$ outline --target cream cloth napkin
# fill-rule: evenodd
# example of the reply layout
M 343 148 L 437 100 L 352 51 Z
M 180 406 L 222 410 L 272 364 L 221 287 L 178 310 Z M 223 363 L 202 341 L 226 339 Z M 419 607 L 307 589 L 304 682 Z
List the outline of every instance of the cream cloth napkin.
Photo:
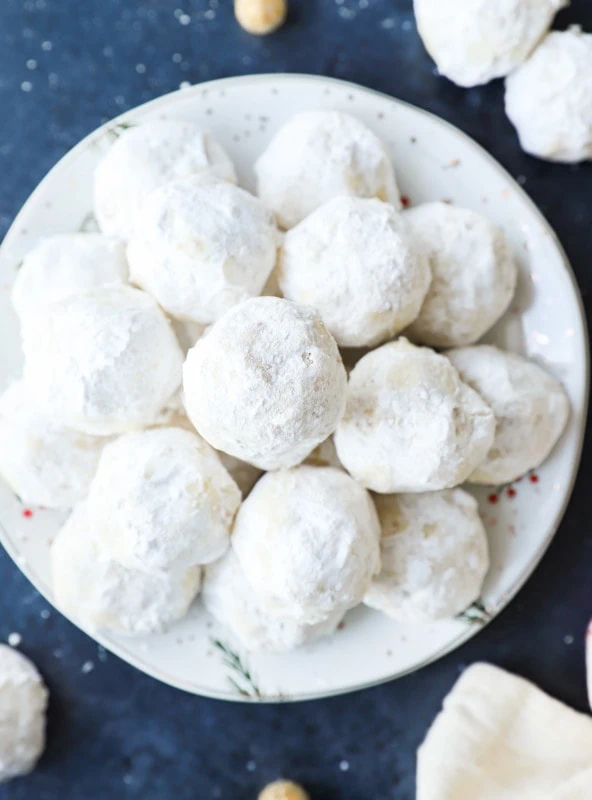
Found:
M 418 751 L 417 772 L 417 800 L 592 800 L 592 718 L 574 711 L 548 696 L 527 681 L 491 665 L 479 663 L 467 668 L 444 701 L 442 711 L 438 714 Z

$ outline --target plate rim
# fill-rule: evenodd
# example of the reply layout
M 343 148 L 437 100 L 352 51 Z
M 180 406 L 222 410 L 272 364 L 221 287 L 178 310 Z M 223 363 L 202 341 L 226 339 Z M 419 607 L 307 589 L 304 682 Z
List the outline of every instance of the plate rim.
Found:
M 499 161 L 474 139 L 460 128 L 434 113 L 409 102 L 353 82 L 327 76 L 302 73 L 280 72 L 231 76 L 202 82 L 167 93 L 125 111 L 94 129 L 65 153 L 48 171 L 27 198 L 13 220 L 0 246 L 2 252 L 30 202 L 43 192 L 47 183 L 54 179 L 66 167 L 65 162 L 90 146 L 114 125 L 124 122 L 139 111 L 145 111 L 179 95 L 186 97 L 201 90 L 248 84 L 296 80 L 340 86 L 376 96 L 397 106 L 404 106 L 442 126 L 463 139 L 464 144 L 472 149 L 506 180 L 511 184 L 513 190 L 528 207 L 548 234 L 562 259 L 564 269 L 574 291 L 579 313 L 576 323 L 580 328 L 584 355 L 581 415 L 576 433 L 577 438 L 569 477 L 560 506 L 534 556 L 496 608 L 492 616 L 479 625 L 467 626 L 466 630 L 443 648 L 417 664 L 393 675 L 344 687 L 279 697 L 244 697 L 231 692 L 189 685 L 184 680 L 176 680 L 143 663 L 141 658 L 123 651 L 117 643 L 106 639 L 99 633 L 91 632 L 58 608 L 31 574 L 27 563 L 23 563 L 13 546 L 4 527 L 0 522 L 0 543 L 18 568 L 41 595 L 66 619 L 100 645 L 137 670 L 172 687 L 197 696 L 234 702 L 274 704 L 313 701 L 342 695 L 381 685 L 413 673 L 441 659 L 474 637 L 507 608 L 538 566 L 556 534 L 570 502 L 581 463 L 589 401 L 590 379 L 590 346 L 587 321 L 582 296 L 570 261 L 555 231 L 542 212 L 519 183 Z

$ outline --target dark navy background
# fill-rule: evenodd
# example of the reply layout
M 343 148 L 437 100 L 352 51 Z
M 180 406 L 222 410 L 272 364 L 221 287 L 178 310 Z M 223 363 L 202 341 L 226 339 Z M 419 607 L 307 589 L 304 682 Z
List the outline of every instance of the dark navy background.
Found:
M 48 748 L 35 774 L 0 788 L 2 800 L 92 800 L 105 798 L 254 800 L 261 785 L 283 773 L 305 783 L 315 800 L 413 800 L 416 749 L 462 667 L 478 659 L 490 660 L 535 680 L 542 688 L 580 710 L 586 707 L 583 640 L 588 617 L 592 615 L 592 536 L 589 494 L 592 460 L 585 456 L 576 490 L 559 533 L 540 567 L 514 603 L 471 643 L 420 673 L 381 687 L 334 699 L 287 706 L 243 706 L 192 697 L 157 683 L 105 652 L 47 606 L 4 553 L 0 553 L 0 641 L 13 632 L 22 635 L 22 650 L 37 662 L 51 689 Z M 0 234 L 4 234 L 15 214 L 47 170 L 80 138 L 117 113 L 188 83 L 246 73 L 284 71 L 319 73 L 354 81 L 415 103 L 442 116 L 472 135 L 522 182 L 558 232 L 574 266 L 589 312 L 592 283 L 592 167 L 548 165 L 523 155 L 503 111 L 501 83 L 466 91 L 437 77 L 416 33 L 410 0 L 292 0 L 288 25 L 272 37 L 257 39 L 244 34 L 235 24 L 229 0 L 0 0 Z M 592 32 L 592 4 L 587 0 L 573 0 L 570 10 L 559 15 L 557 27 L 576 21 Z

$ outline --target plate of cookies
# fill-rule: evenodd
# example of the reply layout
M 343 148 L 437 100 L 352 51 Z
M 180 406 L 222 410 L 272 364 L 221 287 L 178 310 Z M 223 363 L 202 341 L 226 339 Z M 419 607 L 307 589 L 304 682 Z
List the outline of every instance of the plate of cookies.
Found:
M 396 678 L 437 659 L 474 635 L 509 602 L 535 568 L 559 525 L 578 469 L 589 387 L 587 337 L 578 289 L 562 248 L 541 213 L 498 163 L 460 130 L 418 108 L 352 84 L 314 76 L 270 75 L 226 79 L 183 89 L 128 112 L 89 135 L 59 162 L 26 202 L 0 249 L 0 535 L 5 548 L 32 583 L 65 615 L 107 649 L 159 680 L 193 693 L 230 700 L 292 701 L 338 694 Z

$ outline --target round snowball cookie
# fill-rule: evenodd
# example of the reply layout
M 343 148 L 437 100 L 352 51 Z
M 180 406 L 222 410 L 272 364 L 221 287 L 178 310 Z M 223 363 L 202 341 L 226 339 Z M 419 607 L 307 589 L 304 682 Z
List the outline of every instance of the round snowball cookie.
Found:
M 168 321 L 153 299 L 139 290 L 124 286 L 99 289 L 75 295 L 52 304 L 26 320 L 23 328 L 24 376 L 35 402 L 53 419 L 67 426 L 90 434 L 109 435 L 151 424 L 181 383 L 183 358 L 179 345 Z
M 583 34 L 580 28 L 575 26 L 566 31 L 550 33 L 529 59 L 506 80 L 505 103 L 506 113 L 517 131 L 522 149 L 534 156 L 553 161 L 575 163 L 592 158 L 592 34 Z
M 278 614 L 263 601 L 259 597 L 247 580 L 234 552 L 230 550 L 223 558 L 206 569 L 202 591 L 202 599 L 206 608 L 220 624 L 228 628 L 247 650 L 277 653 L 287 652 L 323 636 L 332 635 L 343 617 L 343 612 L 332 613 L 326 621 L 313 625 L 302 624 Z
M 346 412 L 334 436 L 338 457 L 350 474 L 364 486 L 380 493 L 403 492 L 424 492 L 453 487 L 465 481 L 485 457 L 493 442 L 495 427 L 494 413 L 481 397 L 461 380 L 447 358 L 428 349 L 414 346 L 403 338 L 374 350 L 362 358 L 350 374 Z
M 479 597 L 484 579 L 489 567 L 488 545 L 485 530 L 479 515 L 476 500 L 461 488 L 422 494 L 380 495 L 375 500 L 382 530 L 381 547 L 382 568 L 365 595 L 364 603 L 403 623 L 427 622 L 455 616 L 463 611 Z
M 383 143 L 372 131 L 356 118 L 336 111 L 316 111 L 298 112 L 278 132 L 255 164 L 259 196 L 267 207 L 274 212 L 279 223 L 284 228 L 291 228 L 328 200 L 343 195 L 378 198 L 400 208 L 400 198 L 393 168 Z
M 0 643 L 0 783 L 31 772 L 45 748 L 46 709 L 48 700 L 48 691 L 35 665 L 23 655 L 9 646 Z
M 568 4 L 569 0 L 507 0 L 492 2 L 488 0 L 413 0 L 418 31 L 428 52 L 436 63 L 439 72 L 460 86 L 469 87 L 484 84 L 496 78 L 505 76 L 525 60 L 548 30 L 557 11 Z
M 280 259 L 279 284 L 285 298 L 315 308 L 340 347 L 359 347 L 375 345 L 392 337 L 410 324 L 418 315 L 431 281 L 429 265 L 422 253 L 418 258 L 412 249 L 403 218 L 392 206 L 379 200 L 353 197 L 338 197 L 323 205 L 286 234 Z
M 232 306 L 261 293 L 275 265 L 280 236 L 272 216 L 256 197 L 227 182 L 205 187 L 195 178 L 187 178 L 167 185 L 151 193 L 143 205 L 127 249 L 131 280 L 152 295 L 170 316 L 206 325 L 213 322 Z
M 183 373 L 186 411 L 197 431 L 214 447 L 264 470 L 286 468 L 299 463 L 335 430 L 344 408 L 347 378 L 336 343 L 314 311 L 277 298 L 259 297 L 248 301 L 232 309 L 218 321 L 188 354 Z
M 342 470 L 326 467 L 301 466 L 292 469 L 268 473 L 261 478 L 241 507 L 236 519 L 231 544 L 248 581 L 260 599 L 271 612 L 305 625 L 325 622 L 333 614 L 346 611 L 360 602 L 372 578 L 379 570 L 379 544 L 380 532 L 376 512 L 369 494 Z
M 488 331 L 508 308 L 516 289 L 517 269 L 511 251 L 502 230 L 478 213 L 439 202 L 418 206 L 405 212 L 404 216 L 412 239 L 417 249 L 427 257 L 432 271 L 432 282 L 418 317 L 406 331 L 414 341 L 434 347 L 448 347 L 472 344 Z
M 21 319 L 28 314 L 35 313 L 50 303 L 80 292 L 104 286 L 127 284 L 128 270 L 124 244 L 121 240 L 92 233 L 56 234 L 43 241 L 25 256 L 14 283 L 12 293 L 13 306 Z
M 569 417 L 569 401 L 561 384 L 539 366 L 516 354 L 502 351 L 495 347 L 483 345 L 449 351 L 447 355 L 465 382 L 476 390 L 491 407 L 496 419 L 495 439 L 486 457 L 469 476 L 468 480 L 473 483 L 497 485 L 511 482 L 538 466 L 546 459 L 561 436 Z
M 97 220 L 103 233 L 128 239 L 132 232 L 137 214 L 146 196 L 153 190 L 179 178 L 196 175 L 210 181 L 222 180 L 236 183 L 236 174 L 233 164 L 223 148 L 210 133 L 194 122 L 183 120 L 155 120 L 129 128 L 120 134 L 96 169 L 94 179 L 94 203 Z
M 127 569 L 108 557 L 101 548 L 101 521 L 92 518 L 86 504 L 77 506 L 51 546 L 51 563 L 54 599 L 58 607 L 68 616 L 77 620 L 86 628 L 133 636 L 161 632 L 186 615 L 190 605 L 199 591 L 201 580 L 201 567 L 196 567 L 152 575 L 142 571 Z
M 105 554 L 125 567 L 151 573 L 212 562 L 224 554 L 229 544 L 229 532 L 241 499 L 240 490 L 220 462 L 215 452 L 197 434 L 174 427 L 162 427 L 123 435 L 104 449 L 88 498 L 90 516 L 101 520 L 101 544 Z
M 95 437 L 65 428 L 46 416 L 35 407 L 23 380 L 11 385 L 0 398 L 0 474 L 24 504 L 56 509 L 70 508 L 85 497 L 97 468 L 102 449 L 109 439 L 104 437 Z

